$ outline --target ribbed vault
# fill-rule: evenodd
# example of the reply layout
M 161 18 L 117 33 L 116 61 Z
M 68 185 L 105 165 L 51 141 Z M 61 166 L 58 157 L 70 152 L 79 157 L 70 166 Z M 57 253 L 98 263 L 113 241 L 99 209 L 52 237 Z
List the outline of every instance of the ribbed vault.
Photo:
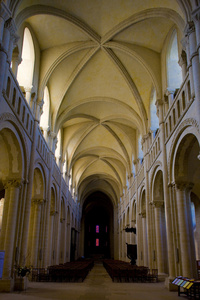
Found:
M 155 89 L 158 98 L 162 96 L 161 79 L 161 52 L 168 34 L 173 28 L 182 29 L 184 16 L 177 1 L 163 0 L 148 1 L 128 0 L 103 1 L 91 0 L 82 1 L 40 0 L 21 0 L 13 5 L 18 27 L 26 22 L 31 29 L 40 49 L 40 67 L 38 102 L 42 99 L 45 86 L 49 88 L 50 100 L 50 119 L 51 130 L 57 134 L 60 129 L 62 133 L 61 149 L 62 159 L 66 158 L 67 171 L 71 176 L 72 187 L 77 195 L 79 201 L 83 201 L 93 192 L 100 191 L 106 194 L 114 203 L 118 202 L 128 179 L 133 173 L 133 159 L 138 158 L 138 143 L 139 137 L 147 133 L 150 127 L 150 100 L 152 89 Z

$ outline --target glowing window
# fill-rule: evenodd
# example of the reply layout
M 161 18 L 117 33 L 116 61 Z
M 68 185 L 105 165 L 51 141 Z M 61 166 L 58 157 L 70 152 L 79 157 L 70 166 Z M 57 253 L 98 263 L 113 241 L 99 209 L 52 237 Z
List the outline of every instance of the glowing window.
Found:
M 98 248 L 99 244 L 99 239 L 96 239 L 96 245 Z
M 99 233 L 99 225 L 96 225 L 96 233 Z
M 33 40 L 30 32 L 28 28 L 25 28 L 24 33 L 23 41 L 22 54 L 22 61 L 18 68 L 17 79 L 19 83 L 20 86 L 29 87 L 29 88 L 32 87 L 33 75 L 35 59 L 35 54 Z
M 168 49 L 167 58 L 167 73 L 168 87 L 175 90 L 177 88 L 179 88 L 182 82 L 182 75 L 181 68 L 178 63 L 179 58 L 178 55 L 178 50 L 177 33 L 175 30 L 172 35 L 171 41 L 170 41 Z

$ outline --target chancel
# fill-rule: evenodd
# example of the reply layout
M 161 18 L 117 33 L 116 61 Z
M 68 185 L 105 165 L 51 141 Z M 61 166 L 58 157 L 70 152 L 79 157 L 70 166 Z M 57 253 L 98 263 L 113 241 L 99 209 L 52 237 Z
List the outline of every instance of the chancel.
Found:
M 127 281 L 134 285 L 137 281 L 141 283 L 163 284 L 167 292 L 177 288 L 174 283 L 177 277 L 198 280 L 200 255 L 200 0 L 62 0 L 0 0 L 0 292 L 11 292 L 18 290 L 23 290 L 36 281 L 45 284 L 56 281 L 69 282 L 83 280 L 83 284 L 97 263 L 107 270 L 112 280 Z M 190 285 L 199 287 L 198 283 Z

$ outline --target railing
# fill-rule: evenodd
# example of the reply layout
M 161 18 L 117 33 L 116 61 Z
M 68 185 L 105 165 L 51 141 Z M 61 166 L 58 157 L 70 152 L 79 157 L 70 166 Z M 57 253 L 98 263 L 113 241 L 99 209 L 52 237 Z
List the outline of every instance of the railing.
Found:
M 138 179 L 138 188 L 139 186 L 142 182 L 143 181 L 145 176 L 144 175 L 144 160 L 139 171 L 137 175 Z
M 176 96 L 165 117 L 165 132 L 166 142 L 168 141 L 175 129 L 178 124 L 179 123 L 191 104 L 193 100 L 191 97 L 191 89 L 190 85 L 189 74 L 188 74 L 185 79 L 176 95 Z
M 18 83 L 11 70 L 9 70 L 8 73 L 6 89 L 4 93 L 4 97 L 19 121 L 30 138 L 32 141 L 33 137 L 33 132 L 34 118 L 31 111 L 29 106 L 20 88 L 19 87 Z
M 133 198 L 135 193 L 136 193 L 136 180 L 134 177 L 134 180 L 130 188 L 130 199 L 132 199 Z
M 53 168 L 53 176 L 56 181 L 60 186 L 61 183 L 61 173 L 59 168 L 55 160 L 54 159 Z
M 42 133 L 39 127 L 38 128 L 38 140 L 36 148 L 42 159 L 43 159 L 47 166 L 49 165 L 49 153 L 50 151 L 46 141 L 44 138 Z
M 150 168 L 153 164 L 157 158 L 157 157 L 160 153 L 161 152 L 160 141 L 160 130 L 158 130 L 156 135 L 150 147 L 148 153 L 149 151 L 148 162 L 148 168 Z

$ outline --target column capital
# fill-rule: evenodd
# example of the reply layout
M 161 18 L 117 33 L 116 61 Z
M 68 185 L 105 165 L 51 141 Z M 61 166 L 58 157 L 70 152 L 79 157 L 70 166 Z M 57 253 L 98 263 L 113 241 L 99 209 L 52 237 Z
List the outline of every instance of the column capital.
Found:
M 158 106 L 162 106 L 164 103 L 165 102 L 161 99 L 157 99 L 155 104 L 158 108 Z
M 14 62 L 18 63 L 18 65 L 22 62 L 22 58 L 20 57 L 18 53 L 13 52 L 12 58 Z
M 153 204 L 155 208 L 159 208 L 163 206 L 164 206 L 164 201 L 162 200 L 155 200 L 157 201 L 153 201 L 152 204 Z
M 175 90 L 169 87 L 165 90 L 165 95 L 168 96 L 174 94 Z
M 186 66 L 187 64 L 187 59 L 186 52 L 184 51 L 182 51 L 181 56 L 180 54 L 179 61 L 178 62 L 181 67 L 185 64 Z
M 146 218 L 146 212 L 140 212 L 139 214 L 142 218 Z
M 189 22 L 188 23 L 186 26 L 185 31 L 187 36 L 188 36 L 193 33 L 195 32 L 195 26 L 193 21 Z
M 45 202 L 44 199 L 38 198 L 32 198 L 32 202 L 39 205 L 43 204 Z
M 192 189 L 194 185 L 192 182 L 177 181 L 176 184 L 177 189 L 182 190 L 180 191 L 188 190 L 188 191 Z
M 16 39 L 19 39 L 18 35 L 16 34 L 17 30 L 17 28 L 13 19 L 11 18 L 9 18 L 9 19 L 5 21 L 4 27 L 8 29 L 9 30 L 12 37 Z
M 21 188 L 23 181 L 23 179 L 21 178 L 12 178 L 10 179 L 4 180 L 3 183 L 4 188 L 6 189 L 10 187 L 12 187 Z
M 55 216 L 58 212 L 59 211 L 51 210 L 50 213 L 51 216 Z
M 33 86 L 29 86 L 31 87 L 24 87 L 24 91 L 27 92 L 31 93 L 32 91 Z

